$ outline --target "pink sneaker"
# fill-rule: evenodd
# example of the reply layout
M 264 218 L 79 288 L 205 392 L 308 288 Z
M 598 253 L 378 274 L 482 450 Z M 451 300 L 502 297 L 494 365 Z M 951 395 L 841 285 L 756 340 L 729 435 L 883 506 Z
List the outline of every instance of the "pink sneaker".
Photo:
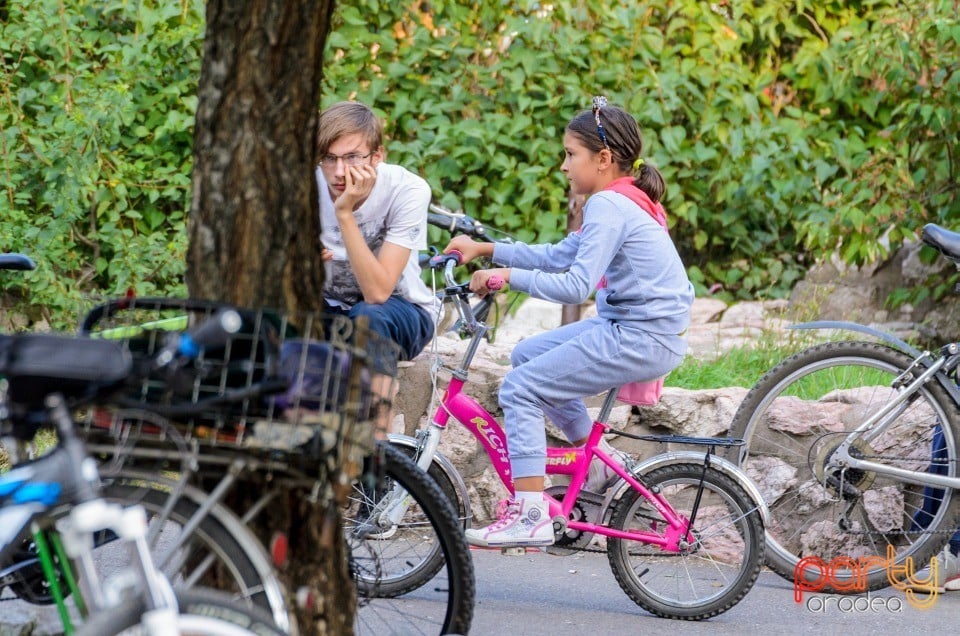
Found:
M 469 544 L 482 547 L 505 547 L 548 546 L 554 544 L 554 536 L 552 520 L 549 514 L 548 504 L 544 501 L 534 502 L 508 499 L 498 503 L 498 520 L 484 528 L 466 530 L 466 537 Z

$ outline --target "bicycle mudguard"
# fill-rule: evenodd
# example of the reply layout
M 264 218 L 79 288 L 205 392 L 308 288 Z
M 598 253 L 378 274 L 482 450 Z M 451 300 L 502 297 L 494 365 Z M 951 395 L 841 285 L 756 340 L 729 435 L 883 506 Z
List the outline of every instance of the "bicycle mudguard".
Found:
M 730 461 L 713 454 L 710 458 L 710 467 L 714 468 L 730 477 L 742 487 L 753 501 L 760 513 L 764 527 L 769 527 L 771 520 L 769 509 L 756 484 L 738 467 Z M 663 466 L 680 463 L 690 463 L 703 464 L 705 455 L 702 451 L 668 451 L 651 457 L 631 467 L 631 473 L 639 477 L 646 473 Z M 603 502 L 603 515 L 612 502 L 620 497 L 622 491 L 631 486 L 622 478 L 608 490 Z
M 901 339 L 894 335 L 869 326 L 857 323 L 845 321 L 814 321 L 787 326 L 788 329 L 808 330 L 829 329 L 833 329 L 851 331 L 861 333 L 872 336 L 892 345 L 915 358 L 919 357 L 923 353 Z

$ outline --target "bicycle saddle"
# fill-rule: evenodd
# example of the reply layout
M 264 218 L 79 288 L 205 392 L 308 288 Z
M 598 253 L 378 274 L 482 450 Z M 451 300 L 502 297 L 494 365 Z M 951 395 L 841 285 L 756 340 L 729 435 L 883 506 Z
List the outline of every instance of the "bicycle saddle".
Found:
M 936 249 L 949 259 L 955 262 L 960 262 L 960 233 L 951 231 L 935 224 L 926 224 L 922 230 L 922 239 L 924 243 Z
M 25 255 L 17 253 L 0 253 L 0 269 L 15 270 L 33 270 L 36 266 L 32 259 Z

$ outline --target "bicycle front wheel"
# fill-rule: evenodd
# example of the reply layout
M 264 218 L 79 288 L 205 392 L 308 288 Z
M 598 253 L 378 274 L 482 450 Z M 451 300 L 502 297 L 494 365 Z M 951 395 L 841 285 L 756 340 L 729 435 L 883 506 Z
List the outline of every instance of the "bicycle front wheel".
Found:
M 286 629 L 290 624 L 282 586 L 270 561 L 259 541 L 233 513 L 219 505 L 201 515 L 204 494 L 190 489 L 175 500 L 171 499 L 168 483 L 158 476 L 132 473 L 112 477 L 105 483 L 103 494 L 105 499 L 125 504 L 141 504 L 147 511 L 151 530 L 151 554 L 157 566 L 177 589 L 201 586 L 219 589 L 229 593 L 234 600 L 250 607 L 257 607 L 271 615 L 275 624 Z M 98 561 L 104 569 L 122 568 L 129 559 L 106 543 L 100 547 Z
M 428 634 L 468 633 L 472 618 L 475 588 L 473 565 L 462 529 L 462 524 L 449 498 L 431 477 L 402 452 L 387 444 L 383 444 L 385 481 L 373 490 L 356 484 L 344 516 L 344 529 L 358 594 L 356 634 L 405 633 Z M 380 523 L 381 514 L 397 495 L 394 485 L 399 485 L 409 498 L 402 518 L 395 524 Z
M 176 595 L 179 609 L 176 626 L 177 633 L 183 636 L 280 636 L 288 633 L 277 628 L 268 615 L 255 608 L 233 601 L 225 594 L 202 588 L 187 590 L 177 590 Z M 134 597 L 125 601 L 119 606 L 96 614 L 78 629 L 77 636 L 113 636 L 121 634 L 139 634 L 150 633 L 142 623 L 146 607 L 144 598 Z
M 763 526 L 756 504 L 733 479 L 717 470 L 698 463 L 680 463 L 664 466 L 641 476 L 649 490 L 658 491 L 677 514 L 689 520 L 696 505 L 696 514 L 691 532 L 696 541 L 678 553 L 664 552 L 659 547 L 619 538 L 608 538 L 607 547 L 609 561 L 616 579 L 628 596 L 641 607 L 658 616 L 686 620 L 702 620 L 725 612 L 742 599 L 753 586 L 763 563 L 764 545 Z M 667 527 L 666 520 L 639 491 L 629 489 L 617 500 L 610 526 L 618 530 L 663 533 Z
M 758 484 L 772 515 L 767 532 L 767 564 L 791 582 L 797 574 L 818 583 L 825 592 L 860 593 L 889 585 L 887 559 L 890 550 L 897 565 L 912 559 L 916 571 L 946 542 L 957 527 L 957 496 L 952 488 L 936 489 L 910 484 L 891 476 L 859 470 L 828 471 L 825 465 L 847 434 L 892 400 L 918 371 L 901 378 L 914 361 L 908 356 L 885 345 L 863 342 L 843 342 L 818 345 L 792 356 L 765 374 L 742 402 L 731 425 L 731 435 L 746 440 L 746 446 L 734 457 Z M 955 403 L 935 379 L 927 383 L 882 421 L 893 420 L 879 435 L 868 430 L 852 447 L 850 453 L 901 469 L 957 476 L 958 411 Z M 849 558 L 880 557 L 860 572 L 828 565 L 839 557 Z M 806 564 L 816 556 L 829 566 L 834 580 L 826 581 L 820 564 Z M 857 584 L 850 577 L 866 574 L 865 582 Z

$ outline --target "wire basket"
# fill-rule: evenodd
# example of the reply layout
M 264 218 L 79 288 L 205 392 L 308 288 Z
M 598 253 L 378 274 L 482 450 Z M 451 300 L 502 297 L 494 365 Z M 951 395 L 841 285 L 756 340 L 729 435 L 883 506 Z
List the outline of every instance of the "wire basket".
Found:
M 269 309 L 245 309 L 208 301 L 162 298 L 122 299 L 102 303 L 86 314 L 80 332 L 90 337 L 118 340 L 131 352 L 136 368 L 135 379 L 111 402 L 111 406 L 153 412 L 173 422 L 181 435 L 206 449 L 229 448 L 268 452 L 307 453 L 314 457 L 334 455 L 355 460 L 372 454 L 375 426 L 385 427 L 391 416 L 391 401 L 396 380 L 398 350 L 395 344 L 358 323 L 341 316 L 318 313 L 293 314 Z M 167 367 L 157 367 L 157 355 L 175 337 L 226 308 L 237 309 L 243 325 L 225 344 L 202 351 L 195 359 L 179 359 Z M 118 427 L 117 411 L 99 408 L 92 411 L 87 424 L 101 429 Z M 163 432 L 140 426 L 123 434 L 141 437 L 162 436 Z

